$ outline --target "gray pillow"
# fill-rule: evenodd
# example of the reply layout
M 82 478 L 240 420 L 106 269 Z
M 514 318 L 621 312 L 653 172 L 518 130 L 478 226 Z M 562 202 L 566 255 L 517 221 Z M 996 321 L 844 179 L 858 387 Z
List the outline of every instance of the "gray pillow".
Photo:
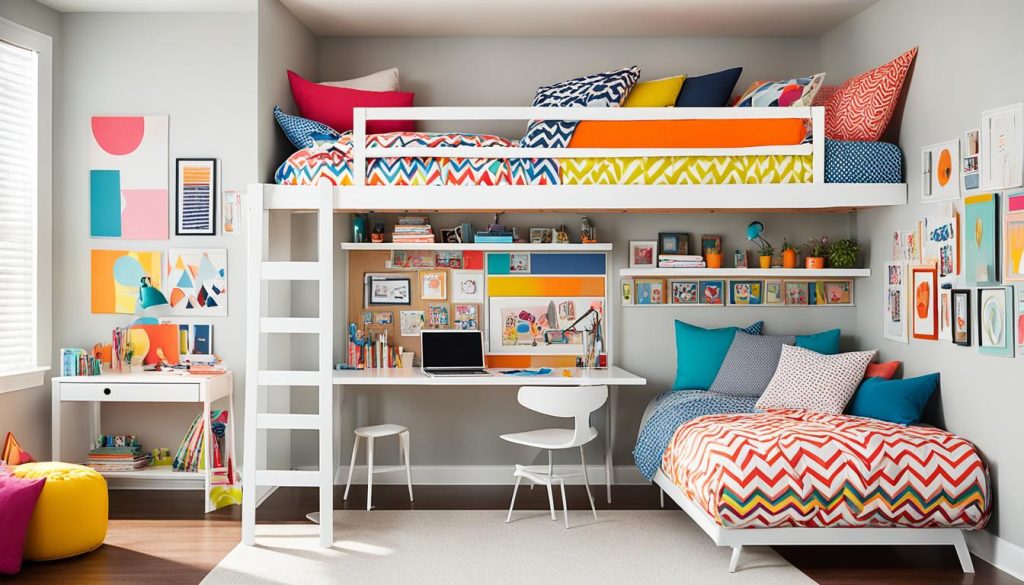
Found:
M 751 335 L 738 330 L 722 365 L 709 391 L 729 396 L 760 397 L 770 383 L 778 365 L 783 345 L 795 345 L 795 336 Z

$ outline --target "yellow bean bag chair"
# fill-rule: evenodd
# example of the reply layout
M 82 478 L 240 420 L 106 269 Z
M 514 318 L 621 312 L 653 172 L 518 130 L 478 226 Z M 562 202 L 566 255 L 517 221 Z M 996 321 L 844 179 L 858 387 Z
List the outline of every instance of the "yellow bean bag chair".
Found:
M 53 560 L 79 555 L 94 550 L 102 544 L 106 535 L 108 522 L 108 499 L 106 479 L 96 471 L 83 466 L 59 462 L 33 462 L 11 468 L 14 476 L 22 478 L 47 478 L 29 524 L 24 551 L 24 559 L 37 561 Z

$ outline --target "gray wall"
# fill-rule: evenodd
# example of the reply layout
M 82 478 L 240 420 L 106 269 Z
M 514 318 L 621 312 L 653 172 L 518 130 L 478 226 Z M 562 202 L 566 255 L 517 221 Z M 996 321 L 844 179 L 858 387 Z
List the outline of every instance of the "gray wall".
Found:
M 1019 25 L 1024 19 L 1024 4 L 1015 0 L 977 0 L 970 3 L 924 0 L 884 0 L 826 34 L 822 40 L 823 67 L 836 81 L 885 62 L 915 45 L 920 47 L 907 95 L 900 142 L 906 157 L 910 205 L 862 213 L 858 221 L 858 239 L 876 243 L 870 251 L 870 264 L 876 274 L 864 284 L 871 293 L 860 297 L 857 332 L 864 347 L 879 347 L 883 359 L 903 359 L 905 377 L 941 371 L 941 406 L 946 428 L 973 441 L 990 461 L 997 507 L 989 530 L 1014 543 L 1024 546 L 1024 503 L 1018 495 L 1024 490 L 1024 469 L 1019 450 L 1024 441 L 1024 433 L 1019 414 L 1024 406 L 1020 380 L 1024 361 L 979 355 L 977 348 L 963 348 L 947 342 L 911 340 L 909 346 L 883 339 L 881 330 L 882 300 L 882 268 L 888 254 L 886 243 L 893 230 L 907 229 L 924 216 L 934 214 L 937 204 L 925 205 L 919 202 L 920 147 L 945 140 L 961 138 L 964 131 L 979 126 L 979 111 L 1020 101 L 1024 95 L 1024 78 L 1013 68 L 1024 59 L 1024 47 L 1017 41 Z

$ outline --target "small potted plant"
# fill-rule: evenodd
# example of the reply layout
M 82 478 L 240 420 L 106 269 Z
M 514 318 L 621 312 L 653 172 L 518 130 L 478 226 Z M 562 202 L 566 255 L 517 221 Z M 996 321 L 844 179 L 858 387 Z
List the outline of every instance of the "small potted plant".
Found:
M 813 238 L 807 241 L 802 247 L 802 251 L 805 256 L 805 267 L 808 269 L 823 269 L 825 266 L 825 258 L 828 254 L 829 245 L 827 236 L 823 236 L 819 238 Z
M 860 250 L 859 245 L 855 239 L 842 239 L 831 244 L 828 248 L 828 263 L 830 267 L 844 269 L 857 267 Z
M 766 240 L 762 239 L 759 245 L 759 260 L 760 268 L 765 269 L 771 268 L 771 265 L 774 254 L 774 248 L 771 243 Z
M 795 248 L 789 243 L 787 239 L 785 239 L 781 247 L 782 257 L 782 267 L 789 269 L 796 268 L 797 264 L 797 253 Z

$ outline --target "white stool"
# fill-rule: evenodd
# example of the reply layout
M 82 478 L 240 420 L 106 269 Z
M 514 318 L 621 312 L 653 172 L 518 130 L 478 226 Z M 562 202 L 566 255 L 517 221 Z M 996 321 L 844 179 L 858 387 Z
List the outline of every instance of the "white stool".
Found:
M 379 469 L 374 470 L 374 438 L 398 435 L 399 439 L 399 460 L 404 456 L 404 469 L 406 473 L 410 500 L 413 501 L 410 465 L 410 433 L 406 427 L 394 424 L 383 424 L 372 426 L 355 428 L 355 441 L 353 447 L 348 477 L 343 499 L 347 500 L 351 484 L 353 471 L 361 438 L 367 439 L 367 511 L 372 509 L 372 488 L 373 474 L 400 471 L 403 467 L 399 466 Z

